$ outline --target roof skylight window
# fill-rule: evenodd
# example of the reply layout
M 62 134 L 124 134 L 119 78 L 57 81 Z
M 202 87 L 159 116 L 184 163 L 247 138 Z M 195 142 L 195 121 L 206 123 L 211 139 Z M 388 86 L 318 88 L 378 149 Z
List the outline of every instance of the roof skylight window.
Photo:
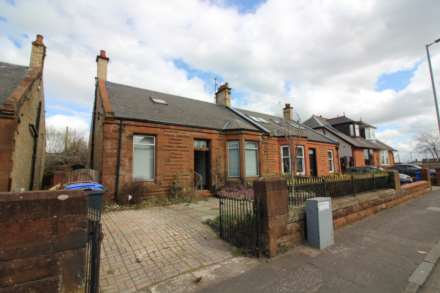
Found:
M 250 118 L 256 122 L 268 123 L 269 122 L 265 119 L 260 117 L 256 117 L 251 115 L 249 115 Z
M 151 97 L 149 98 L 151 99 L 153 103 L 167 105 L 168 103 L 164 100 L 159 98 Z

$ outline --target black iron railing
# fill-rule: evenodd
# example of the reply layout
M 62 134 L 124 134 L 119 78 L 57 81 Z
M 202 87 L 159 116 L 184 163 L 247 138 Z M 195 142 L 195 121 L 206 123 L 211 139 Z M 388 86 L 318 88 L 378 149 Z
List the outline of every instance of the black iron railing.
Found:
M 393 184 L 392 175 L 385 173 L 373 173 L 369 174 L 349 175 L 339 175 L 316 177 L 302 177 L 298 176 L 286 178 L 288 187 L 289 202 L 289 206 L 298 206 L 303 205 L 308 198 L 320 196 L 338 197 L 343 196 L 353 196 L 360 192 L 374 191 L 379 189 L 392 188 Z
M 100 260 L 100 252 L 102 237 L 101 212 L 102 212 L 102 200 L 103 192 L 89 192 L 88 197 L 88 239 L 86 247 L 86 277 L 85 293 L 95 293 L 99 292 L 99 282 Z
M 243 253 L 259 256 L 260 252 L 260 210 L 257 203 L 253 198 L 245 197 L 234 197 L 218 196 L 219 202 L 219 211 L 218 226 L 220 237 L 233 245 L 241 249 Z

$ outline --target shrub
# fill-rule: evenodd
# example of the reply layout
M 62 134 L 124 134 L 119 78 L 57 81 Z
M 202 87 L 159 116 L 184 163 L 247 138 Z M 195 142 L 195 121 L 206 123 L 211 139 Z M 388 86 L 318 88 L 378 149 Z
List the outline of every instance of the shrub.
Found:
M 140 181 L 134 181 L 124 185 L 122 189 L 119 193 L 117 197 L 117 200 L 119 204 L 140 204 L 143 200 L 145 196 L 149 191 L 147 186 L 146 186 L 144 182 Z

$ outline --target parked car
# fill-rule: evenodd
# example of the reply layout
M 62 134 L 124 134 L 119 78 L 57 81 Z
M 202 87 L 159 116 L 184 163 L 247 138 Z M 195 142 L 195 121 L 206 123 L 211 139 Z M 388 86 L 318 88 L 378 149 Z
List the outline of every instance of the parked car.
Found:
M 422 173 L 422 169 L 420 166 L 413 164 L 395 164 L 393 167 L 393 169 L 397 170 L 399 173 L 404 174 L 410 176 L 417 181 L 420 180 L 421 180 Z
M 401 184 L 410 183 L 414 182 L 413 181 L 413 178 L 412 180 L 411 176 L 405 174 L 399 173 L 400 181 Z
M 362 167 L 354 167 L 348 168 L 346 169 L 346 173 L 353 174 L 357 174 L 374 173 L 381 173 L 385 171 L 383 168 L 381 168 L 373 166 L 364 166 Z

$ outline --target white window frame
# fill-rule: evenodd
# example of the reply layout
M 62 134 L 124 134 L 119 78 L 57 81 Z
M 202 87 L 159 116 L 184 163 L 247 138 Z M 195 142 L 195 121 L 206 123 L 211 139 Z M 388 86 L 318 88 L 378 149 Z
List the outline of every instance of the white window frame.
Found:
M 296 174 L 299 175 L 305 175 L 305 149 L 303 145 L 297 145 L 295 151 L 295 170 L 297 166 L 297 161 L 298 159 L 302 159 L 302 170 L 304 171 L 300 172 L 296 171 Z M 297 151 L 299 148 L 302 149 L 302 157 L 299 157 L 298 155 L 298 151 Z
M 259 146 L 258 142 L 252 141 L 245 141 L 244 152 L 245 168 L 245 177 L 258 177 L 259 175 Z M 246 166 L 246 153 L 248 150 L 251 151 L 255 151 L 256 159 L 256 175 L 252 175 L 248 176 L 247 173 Z M 255 145 L 255 148 L 248 148 L 248 144 L 252 144 Z
M 375 139 L 375 133 L 374 128 L 370 127 L 366 128 L 365 129 L 365 138 L 370 140 Z
M 355 132 L 355 136 L 358 137 L 360 136 L 360 128 L 358 124 L 355 124 L 354 126 Z
M 327 155 L 328 158 L 327 158 L 329 170 L 329 173 L 333 173 L 335 172 L 334 159 L 334 155 L 333 150 L 328 150 Z
M 349 127 L 350 136 L 355 136 L 354 125 L 355 124 L 350 124 Z
M 232 141 L 227 141 L 227 165 L 228 163 L 227 167 L 228 177 L 233 178 L 239 178 L 240 176 L 241 163 L 240 160 L 240 141 L 238 140 L 230 140 Z M 238 174 L 237 176 L 233 175 L 230 174 L 230 155 L 229 151 L 232 150 L 238 150 L 238 155 L 239 153 L 238 160 Z M 229 144 L 236 143 L 237 143 L 238 147 L 235 147 L 231 148 Z
M 292 164 L 291 159 L 290 146 L 288 145 L 282 145 L 280 148 L 281 166 L 281 170 L 282 174 L 290 174 L 292 171 Z M 289 172 L 285 172 L 284 167 L 284 159 L 288 158 L 289 166 Z M 283 149 L 287 148 L 288 152 L 288 157 L 284 156 L 284 155 Z
M 133 162 L 135 161 L 135 157 L 134 157 L 136 146 L 137 144 L 135 142 L 135 137 L 146 137 L 153 138 L 153 143 L 151 144 L 141 144 L 139 145 L 145 146 L 153 146 L 153 162 L 152 170 L 153 170 L 151 178 L 150 178 L 143 176 L 135 176 L 134 171 L 134 163 L 132 163 L 133 166 L 132 171 L 132 176 L 134 180 L 150 181 L 154 181 L 155 180 L 155 176 L 156 170 L 155 171 L 156 165 L 156 137 L 152 135 L 135 134 L 134 136 L 133 134 L 133 147 L 132 151 L 133 157 L 132 155 Z

